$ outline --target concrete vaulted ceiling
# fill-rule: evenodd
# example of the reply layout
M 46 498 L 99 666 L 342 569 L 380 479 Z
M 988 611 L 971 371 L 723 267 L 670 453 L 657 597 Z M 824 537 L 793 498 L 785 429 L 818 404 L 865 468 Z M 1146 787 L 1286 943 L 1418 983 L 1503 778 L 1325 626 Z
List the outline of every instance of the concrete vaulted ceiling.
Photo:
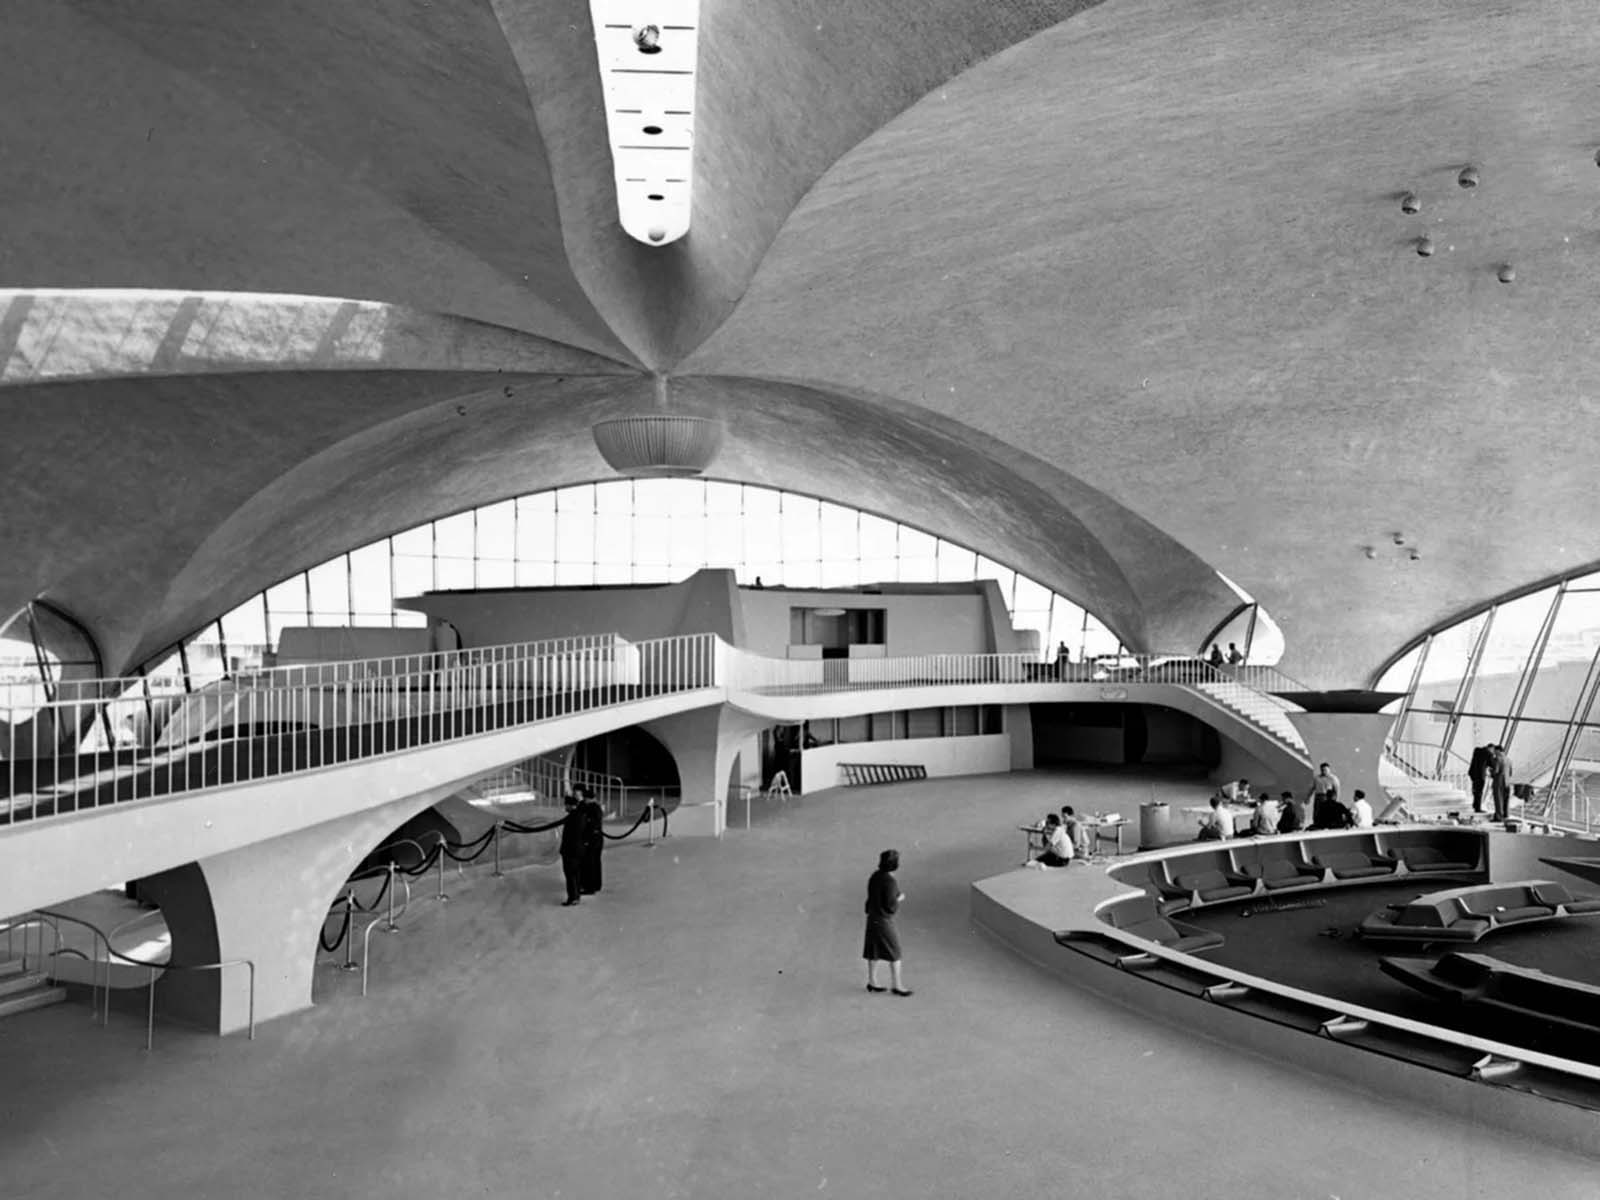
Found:
M 729 432 L 713 474 L 810 492 L 898 517 L 983 549 L 1091 607 L 1134 645 L 1191 650 L 1236 601 L 1213 567 L 1255 594 L 1285 629 L 1287 670 L 1314 685 L 1356 686 L 1415 633 L 1497 594 L 1600 560 L 1600 494 L 1588 459 L 1600 424 L 1600 370 L 1589 346 L 1600 266 L 1600 34 L 1587 3 L 1283 6 L 1262 0 L 1069 2 L 974 0 L 702 0 L 693 231 L 680 244 L 652 250 L 620 231 L 587 8 L 545 0 L 233 5 L 202 20 L 176 0 L 15 5 L 0 16 L 0 290 L 0 472 L 0 616 L 45 595 L 91 628 L 111 669 L 126 668 L 266 585 L 350 546 L 475 503 L 606 474 L 587 433 L 594 420 L 658 407 L 723 416 Z M 382 302 L 388 331 L 351 354 L 332 332 L 292 355 L 280 323 L 194 338 L 173 309 L 87 291 L 65 315 L 35 293 L 62 288 L 282 294 Z M 1394 552 L 1396 530 L 1422 557 Z

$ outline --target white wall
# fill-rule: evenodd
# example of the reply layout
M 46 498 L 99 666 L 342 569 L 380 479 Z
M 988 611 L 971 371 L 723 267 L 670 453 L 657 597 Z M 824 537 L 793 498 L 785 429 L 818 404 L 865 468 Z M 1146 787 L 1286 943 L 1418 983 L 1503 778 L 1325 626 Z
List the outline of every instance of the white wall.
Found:
M 1009 733 L 987 735 L 847 743 L 822 746 L 802 752 L 802 777 L 807 790 L 816 791 L 844 784 L 844 777 L 837 767 L 841 762 L 855 763 L 923 765 L 930 777 L 940 777 L 1009 772 L 1011 768 L 1011 741 Z
M 790 609 L 824 607 L 885 610 L 885 653 L 889 658 L 936 653 L 988 653 L 992 644 L 987 601 L 982 594 L 866 594 L 850 591 L 795 590 L 740 588 L 747 649 L 766 656 L 784 658 L 790 638 Z

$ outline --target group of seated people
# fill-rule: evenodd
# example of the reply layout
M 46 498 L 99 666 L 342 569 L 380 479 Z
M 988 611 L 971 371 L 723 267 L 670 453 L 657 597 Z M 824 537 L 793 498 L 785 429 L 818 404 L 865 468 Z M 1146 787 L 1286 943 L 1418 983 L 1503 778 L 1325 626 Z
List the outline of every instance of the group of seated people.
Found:
M 1357 788 L 1348 804 L 1341 800 L 1337 791 L 1316 788 L 1302 803 L 1289 791 L 1281 792 L 1278 800 L 1266 795 L 1252 797 L 1248 780 L 1241 779 L 1223 785 L 1210 801 L 1211 813 L 1201 819 L 1197 840 L 1224 840 L 1239 836 L 1235 819 L 1241 811 L 1251 811 L 1249 837 L 1295 832 L 1305 829 L 1314 831 L 1373 827 L 1374 813 L 1364 791 Z
M 1089 853 L 1089 828 L 1076 814 L 1074 808 L 1069 805 L 1061 808 L 1060 813 L 1047 813 L 1040 826 L 1044 842 L 1044 851 L 1032 861 L 1046 867 L 1065 867 L 1075 858 L 1086 858 Z

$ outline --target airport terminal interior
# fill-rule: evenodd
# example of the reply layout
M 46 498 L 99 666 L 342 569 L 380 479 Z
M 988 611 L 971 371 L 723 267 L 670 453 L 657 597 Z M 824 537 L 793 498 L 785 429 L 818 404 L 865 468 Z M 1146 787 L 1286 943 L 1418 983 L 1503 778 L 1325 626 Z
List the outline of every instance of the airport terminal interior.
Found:
M 175 0 L 45 0 L 0 14 L 0 481 L 0 1190 L 21 1196 L 812 1196 L 1593 1197 L 1600 1149 L 1600 539 L 1600 362 L 1589 349 L 1600 240 L 1600 28 L 1577 0 L 1308 6 L 1157 0 L 447 0 L 281 0 L 204 15 Z

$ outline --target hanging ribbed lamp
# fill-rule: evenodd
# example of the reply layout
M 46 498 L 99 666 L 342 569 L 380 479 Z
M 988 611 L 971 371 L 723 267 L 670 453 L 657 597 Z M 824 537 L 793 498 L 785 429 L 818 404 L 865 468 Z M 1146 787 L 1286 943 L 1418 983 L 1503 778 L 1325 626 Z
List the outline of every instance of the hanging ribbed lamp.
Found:
M 600 454 L 611 467 L 622 475 L 655 477 L 699 475 L 707 468 L 720 449 L 723 431 L 721 422 L 713 419 L 682 415 L 649 414 L 605 420 L 593 425 L 592 434 Z

